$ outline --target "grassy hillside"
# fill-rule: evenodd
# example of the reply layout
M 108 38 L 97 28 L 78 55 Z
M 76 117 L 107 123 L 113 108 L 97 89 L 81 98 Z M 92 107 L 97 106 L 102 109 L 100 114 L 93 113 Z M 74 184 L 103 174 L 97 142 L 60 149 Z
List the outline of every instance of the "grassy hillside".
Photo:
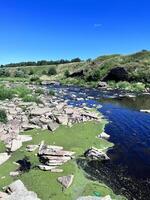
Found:
M 101 56 L 93 60 L 91 60 L 80 62 L 53 65 L 34 66 L 1 68 L 0 73 L 1 80 L 8 76 L 10 81 L 10 77 L 14 78 L 23 78 L 29 80 L 36 77 L 37 79 L 40 78 L 40 80 L 54 80 L 59 81 L 65 84 L 67 83 L 83 85 L 97 86 L 97 82 L 105 80 L 104 79 L 108 76 L 112 69 L 123 68 L 127 73 L 128 78 L 121 80 L 114 80 L 109 77 L 107 81 L 127 81 L 131 83 L 135 83 L 140 82 L 144 84 L 144 88 L 147 87 L 149 88 L 150 78 L 150 51 L 143 50 L 143 51 L 134 54 L 128 55 L 123 55 L 117 54 L 111 55 Z M 51 74 L 50 71 L 51 67 L 56 69 L 56 74 Z

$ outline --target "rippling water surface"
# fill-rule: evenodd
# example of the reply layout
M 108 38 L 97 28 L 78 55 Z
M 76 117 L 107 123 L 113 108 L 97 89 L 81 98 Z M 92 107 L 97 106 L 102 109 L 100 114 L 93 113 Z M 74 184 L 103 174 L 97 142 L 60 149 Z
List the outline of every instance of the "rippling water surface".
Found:
M 99 180 L 104 182 L 113 189 L 116 193 L 125 195 L 129 200 L 150 200 L 150 114 L 143 113 L 138 110 L 143 109 L 150 109 L 150 96 L 146 95 L 136 97 L 129 98 L 124 94 L 120 98 L 117 93 L 113 92 L 87 89 L 75 87 L 70 87 L 60 86 L 54 88 L 62 97 L 69 101 L 68 103 L 73 105 L 82 106 L 83 103 L 90 107 L 102 105 L 102 108 L 98 110 L 108 119 L 110 123 L 106 126 L 105 130 L 110 136 L 110 141 L 116 145 L 108 151 L 108 154 L 111 159 L 107 162 L 102 163 L 100 162 L 91 162 L 84 168 L 88 173 Z

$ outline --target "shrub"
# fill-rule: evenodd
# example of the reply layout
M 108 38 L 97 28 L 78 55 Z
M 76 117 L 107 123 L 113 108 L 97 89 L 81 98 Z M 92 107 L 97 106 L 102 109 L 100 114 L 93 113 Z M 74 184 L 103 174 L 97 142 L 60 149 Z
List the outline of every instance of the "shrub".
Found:
M 12 89 L 6 88 L 2 86 L 0 89 L 0 100 L 11 99 L 13 98 L 13 92 L 10 90 Z
M 36 97 L 38 96 L 32 95 L 34 96 L 29 95 L 25 96 L 23 98 L 24 103 L 25 102 L 36 102 L 38 104 L 43 102 L 39 101 L 41 100 Z
M 93 70 L 95 71 L 91 71 L 90 73 L 86 75 L 86 80 L 90 82 L 91 81 L 99 81 L 101 76 L 100 73 L 100 71 L 98 70 Z
M 69 70 L 66 70 L 64 73 L 64 75 L 67 79 L 70 75 L 70 74 Z
M 32 67 L 29 72 L 29 75 L 33 75 L 34 73 L 34 71 Z
M 0 122 L 5 123 L 7 123 L 7 116 L 5 110 L 0 110 Z
M 17 69 L 14 74 L 15 77 L 20 77 L 24 78 L 27 77 L 27 74 L 25 70 L 21 69 Z
M 39 77 L 37 76 L 32 76 L 30 79 L 31 82 L 35 82 L 40 83 L 41 82 Z
M 14 88 L 13 87 L 12 91 L 15 95 L 16 94 L 21 98 L 23 98 L 27 95 L 32 93 L 30 89 L 24 86 L 19 86 Z
M 49 76 L 54 75 L 58 74 L 57 73 L 56 69 L 54 68 L 56 67 L 51 67 L 50 69 L 49 67 L 48 74 Z
M 47 93 L 51 96 L 55 96 L 55 92 L 52 90 L 51 90 Z
M 39 88 L 35 90 L 35 93 L 42 94 L 44 94 L 44 90 Z

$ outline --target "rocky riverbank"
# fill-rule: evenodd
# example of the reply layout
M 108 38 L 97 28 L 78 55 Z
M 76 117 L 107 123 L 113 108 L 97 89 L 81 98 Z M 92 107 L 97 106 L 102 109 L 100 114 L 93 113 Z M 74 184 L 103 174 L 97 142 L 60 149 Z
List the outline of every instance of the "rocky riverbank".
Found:
M 0 102 L 0 109 L 5 111 L 7 118 L 7 123 L 0 123 L 0 140 L 4 142 L 5 146 L 5 152 L 0 152 L 0 178 L 1 180 L 0 187 L 7 191 L 4 187 L 16 180 L 20 179 L 30 190 L 36 192 L 39 198 L 43 200 L 47 200 L 50 198 L 54 200 L 61 198 L 67 200 L 79 198 L 81 196 L 95 195 L 90 190 L 98 190 L 101 195 L 97 198 L 102 200 L 105 195 L 105 199 L 121 199 L 121 197 L 115 195 L 108 187 L 92 181 L 86 178 L 82 170 L 77 167 L 76 159 L 81 156 L 90 159 L 96 159 L 105 160 L 109 159 L 106 153 L 106 148 L 113 145 L 103 139 L 103 138 L 109 135 L 103 133 L 104 125 L 105 123 L 100 114 L 86 107 L 80 108 L 68 106 L 66 101 L 62 98 L 48 95 L 47 89 L 44 92 L 39 95 L 40 103 L 32 102 L 25 102 L 19 97 L 17 95 L 13 98 L 9 100 L 4 100 Z M 11 196 L 16 195 L 22 200 L 26 191 L 27 196 L 29 194 L 26 190 L 19 190 L 18 186 L 14 183 L 17 188 L 14 194 L 7 194 L 1 193 L 0 199 L 13 199 Z M 27 85 L 35 94 L 36 87 L 31 85 Z M 37 199 L 37 196 L 33 195 L 30 199 Z M 82 197 L 82 199 L 86 199 L 89 197 Z M 49 191 L 49 187 L 52 189 Z

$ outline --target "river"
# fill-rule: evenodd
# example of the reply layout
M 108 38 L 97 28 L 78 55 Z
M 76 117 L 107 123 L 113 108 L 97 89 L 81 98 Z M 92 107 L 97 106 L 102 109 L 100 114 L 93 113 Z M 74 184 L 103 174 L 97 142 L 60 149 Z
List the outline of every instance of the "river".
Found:
M 150 131 L 150 114 L 140 112 L 140 109 L 150 109 L 150 96 L 145 94 L 146 95 L 140 95 L 136 97 L 129 97 L 125 94 L 110 91 L 91 89 L 82 88 L 73 86 L 68 87 L 66 86 L 49 86 L 49 88 L 55 90 L 58 96 L 63 97 L 70 105 L 77 106 L 81 106 L 96 107 L 105 117 L 110 122 L 106 125 L 105 130 L 110 136 L 109 141 L 114 143 L 114 147 L 108 150 L 108 156 L 110 157 L 110 161 L 104 162 L 93 161 L 88 163 L 84 170 L 93 177 L 100 181 L 102 181 L 112 188 L 116 194 L 121 194 L 125 196 L 130 200 L 150 200 Z M 99 107 L 102 105 L 102 108 Z

